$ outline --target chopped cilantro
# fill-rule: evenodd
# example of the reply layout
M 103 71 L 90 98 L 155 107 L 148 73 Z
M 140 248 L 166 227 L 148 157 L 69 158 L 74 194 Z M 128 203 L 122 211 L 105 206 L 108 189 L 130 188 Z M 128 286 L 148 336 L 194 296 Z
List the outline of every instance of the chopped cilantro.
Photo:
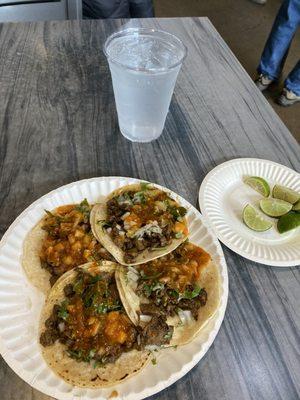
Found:
M 55 219 L 56 224 L 59 224 L 65 220 L 66 219 L 62 216 L 56 215 L 51 212 L 47 210 L 44 210 L 48 216 Z
M 86 289 L 85 290 L 82 297 L 83 298 L 84 306 L 87 308 L 91 307 L 95 300 L 97 296 L 97 295 L 95 292 L 94 294 L 93 287 L 91 286 Z
M 156 274 L 150 275 L 146 275 L 142 269 L 140 273 L 141 277 L 140 279 L 145 280 L 151 280 L 156 279 L 161 276 L 163 272 L 157 272 Z
M 179 239 L 183 237 L 183 233 L 181 232 L 177 232 L 175 235 L 176 238 Z
M 82 351 L 83 350 L 67 350 L 67 354 L 72 358 L 78 361 L 82 361 L 89 362 L 92 360 L 96 353 L 96 349 L 91 349 L 87 355 L 87 353 Z
M 68 314 L 67 310 L 61 310 L 58 312 L 58 316 L 64 320 L 66 320 L 69 314 Z
M 182 207 L 179 207 L 168 205 L 168 209 L 167 207 L 168 212 L 172 215 L 175 220 L 182 220 L 182 218 L 186 215 L 187 211 L 186 208 Z
M 164 288 L 164 284 L 160 282 L 155 283 L 152 287 L 152 291 L 161 290 Z
M 80 350 L 67 350 L 67 352 L 70 357 L 79 361 L 82 359 L 82 351 Z
M 75 209 L 83 214 L 84 218 L 86 222 L 89 220 L 90 212 L 91 208 L 86 198 L 78 205 L 77 205 Z
M 58 314 L 57 312 L 58 317 L 64 319 L 62 320 L 66 320 L 67 319 L 69 314 L 66 307 L 67 307 L 68 303 L 68 301 L 66 300 L 62 302 L 59 309 Z
M 100 366 L 103 367 L 105 367 L 105 365 L 104 365 L 107 361 L 107 357 L 104 356 L 100 359 L 95 360 L 94 365 L 93 363 L 93 367 L 94 369 Z
M 83 280 L 81 276 L 79 279 L 77 279 L 73 286 L 73 291 L 74 289 L 75 293 L 79 295 L 82 294 L 83 290 Z
M 164 335 L 164 339 L 169 340 L 171 339 L 173 334 L 171 330 L 169 331 Z
M 147 190 L 150 184 L 151 183 L 145 182 L 141 182 L 140 185 L 142 191 L 143 191 Z
M 106 314 L 108 311 L 108 305 L 104 303 L 103 303 L 96 305 L 96 312 L 99 314 Z
M 137 192 L 134 194 L 133 201 L 134 204 L 141 204 L 145 203 L 146 199 L 145 194 L 141 191 L 139 192 Z
M 143 286 L 143 290 L 146 296 L 149 297 L 153 291 L 160 290 L 164 288 L 164 284 L 160 282 L 154 282 L 150 284 L 144 284 Z
M 176 290 L 175 289 L 168 291 L 168 294 L 173 297 L 177 298 L 179 302 L 182 299 L 192 299 L 198 296 L 200 293 L 202 289 L 200 287 L 196 286 L 191 290 L 192 291 L 186 290 L 182 293 L 180 293 Z M 180 310 L 179 308 L 177 311 Z
M 97 224 L 101 225 L 103 229 L 106 229 L 112 226 L 112 224 L 108 222 L 103 220 L 99 220 L 98 222 L 97 220 Z
M 171 296 L 177 298 L 179 297 L 179 292 L 177 290 L 173 289 L 174 290 L 171 290 L 167 293 Z
M 90 281 L 91 284 L 93 284 L 101 280 L 102 280 L 102 279 L 101 275 L 94 275 L 96 276 L 91 276 Z
M 181 298 L 188 299 L 192 299 L 198 296 L 200 293 L 202 289 L 198 286 L 195 286 L 192 291 L 185 290 L 182 296 L 181 297 Z
M 121 309 L 122 307 L 120 303 L 118 302 L 114 303 L 116 304 L 109 304 L 105 303 L 95 304 L 95 308 L 97 313 L 100 314 L 105 314 L 111 311 L 116 311 Z
M 152 291 L 151 285 L 144 284 L 143 286 L 143 290 L 146 296 L 149 297 L 151 295 Z
M 89 353 L 89 358 L 92 359 L 96 353 L 96 349 L 91 349 Z
M 153 365 L 156 365 L 157 363 L 157 361 L 155 357 L 153 357 L 151 361 Z
M 103 365 L 103 363 L 101 361 L 97 360 L 93 363 L 93 368 L 96 369 L 98 367 Z
M 44 210 L 49 217 L 57 218 L 57 216 L 53 214 L 53 213 L 48 210 L 44 209 L 46 210 Z
M 132 205 L 132 200 L 127 192 L 126 192 L 116 197 L 116 199 L 119 204 L 123 204 L 126 203 L 130 205 Z

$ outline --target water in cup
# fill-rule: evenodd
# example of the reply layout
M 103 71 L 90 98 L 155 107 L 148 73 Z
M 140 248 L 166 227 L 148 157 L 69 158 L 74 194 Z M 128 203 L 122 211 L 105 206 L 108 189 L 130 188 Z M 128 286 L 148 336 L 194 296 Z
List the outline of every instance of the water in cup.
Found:
M 177 77 L 186 51 L 182 43 L 174 36 L 165 32 L 151 30 L 140 28 L 132 28 L 115 34 L 107 40 L 105 51 L 108 57 L 118 115 L 120 129 L 123 135 L 130 140 L 141 142 L 149 142 L 159 137 L 163 130 L 166 118 Z

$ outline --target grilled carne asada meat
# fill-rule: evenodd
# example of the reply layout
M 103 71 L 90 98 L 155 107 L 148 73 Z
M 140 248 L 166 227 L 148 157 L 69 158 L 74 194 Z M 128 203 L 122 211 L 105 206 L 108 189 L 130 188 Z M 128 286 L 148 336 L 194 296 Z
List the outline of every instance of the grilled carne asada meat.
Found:
M 189 311 L 194 319 L 198 320 L 199 310 L 207 303 L 207 293 L 205 288 L 200 288 L 197 284 L 201 271 L 210 261 L 210 256 L 203 249 L 188 242 L 184 242 L 175 250 L 167 255 L 151 261 L 136 268 L 139 277 L 137 281 L 137 286 L 136 291 L 142 300 L 140 306 L 140 313 L 149 316 L 158 316 L 166 318 L 180 315 L 180 311 Z
M 160 346 L 169 344 L 170 340 L 172 337 L 174 328 L 167 325 L 166 320 L 163 316 L 155 315 L 151 319 L 146 325 L 141 332 L 141 346 L 149 345 Z
M 112 198 L 107 203 L 107 218 L 105 222 L 105 228 L 107 232 L 111 237 L 115 244 L 125 252 L 125 258 L 128 263 L 132 262 L 139 253 L 146 249 L 153 250 L 162 248 L 169 245 L 173 239 L 180 238 L 188 233 L 186 224 L 183 217 L 186 215 L 186 209 L 170 198 L 167 193 L 157 189 L 149 187 L 148 184 L 141 184 L 139 191 L 130 190 Z
M 172 336 L 172 331 L 167 325 L 162 318 L 157 319 L 153 318 L 144 329 L 134 326 L 126 314 L 120 299 L 115 280 L 114 273 L 103 272 L 98 275 L 92 275 L 82 269 L 78 269 L 75 280 L 64 287 L 65 300 L 59 304 L 54 305 L 51 315 L 45 322 L 45 328 L 40 337 L 40 342 L 43 347 L 51 346 L 57 341 L 65 345 L 67 354 L 77 361 L 91 362 L 98 366 L 113 362 L 120 357 L 122 353 L 135 349 L 143 350 L 149 344 L 158 346 L 168 344 Z

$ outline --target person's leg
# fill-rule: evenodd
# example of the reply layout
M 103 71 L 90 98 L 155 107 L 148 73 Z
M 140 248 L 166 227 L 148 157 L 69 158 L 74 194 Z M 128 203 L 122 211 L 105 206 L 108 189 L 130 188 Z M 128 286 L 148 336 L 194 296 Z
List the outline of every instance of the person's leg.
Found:
M 284 85 L 288 90 L 293 92 L 294 93 L 298 96 L 300 96 L 300 59 L 293 69 L 289 74 L 286 80 Z
M 278 79 L 288 50 L 293 37 L 297 28 L 300 23 L 300 0 L 284 0 L 275 19 L 271 32 L 265 46 L 258 68 L 259 73 L 267 77 L 272 81 Z
M 129 0 L 130 8 L 130 13 L 132 18 L 145 18 L 154 17 L 154 13 L 153 2 L 152 0 Z
M 298 62 L 290 73 L 285 81 L 284 86 L 282 93 L 278 99 L 278 103 L 281 105 L 286 106 L 291 105 L 295 103 L 300 101 L 300 59 Z

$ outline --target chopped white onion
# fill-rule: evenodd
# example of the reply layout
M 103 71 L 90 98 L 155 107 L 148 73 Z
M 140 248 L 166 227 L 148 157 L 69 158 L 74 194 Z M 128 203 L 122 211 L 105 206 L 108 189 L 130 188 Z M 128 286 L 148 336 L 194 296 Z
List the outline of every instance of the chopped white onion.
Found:
M 134 291 L 136 289 L 138 285 L 137 283 L 138 277 L 136 276 L 137 275 L 131 272 L 128 272 L 127 275 L 128 284 L 133 288 Z
M 137 274 L 132 271 L 128 271 L 127 274 L 128 279 L 129 279 L 136 282 L 137 280 L 138 282 L 139 276 Z
M 123 214 L 124 215 L 120 218 L 124 220 L 125 219 L 130 215 L 130 212 L 125 212 L 127 213 Z
M 58 325 L 59 330 L 60 332 L 64 331 L 65 327 L 65 323 L 64 322 L 60 322 Z
M 189 324 L 193 321 L 193 317 L 192 316 L 191 311 L 187 310 L 180 310 L 179 312 L 178 310 L 178 315 L 183 325 L 185 325 Z
M 151 321 L 152 317 L 148 315 L 145 315 L 141 314 L 140 317 L 140 321 L 142 322 L 146 322 L 146 323 Z
M 138 277 L 137 275 L 129 271 L 127 274 L 127 277 L 130 282 L 130 283 L 135 282 L 137 282 L 139 278 Z
M 128 268 L 127 277 L 129 285 L 135 290 L 137 287 L 137 282 L 139 278 L 139 274 L 137 270 L 134 267 L 130 266 Z
M 128 269 L 130 271 L 131 271 L 136 274 L 140 274 L 139 273 L 133 266 L 129 266 Z
M 139 278 L 139 272 L 133 267 L 129 266 L 128 269 L 127 275 L 129 279 L 131 279 L 136 282 Z
M 162 230 L 157 221 L 156 220 L 147 224 L 136 231 L 133 236 L 138 239 L 139 237 L 143 237 L 144 235 L 149 236 L 153 233 L 161 235 L 162 234 Z
M 162 347 L 163 346 L 153 345 L 147 345 L 146 344 L 145 349 L 151 351 L 156 351 L 161 349 Z

